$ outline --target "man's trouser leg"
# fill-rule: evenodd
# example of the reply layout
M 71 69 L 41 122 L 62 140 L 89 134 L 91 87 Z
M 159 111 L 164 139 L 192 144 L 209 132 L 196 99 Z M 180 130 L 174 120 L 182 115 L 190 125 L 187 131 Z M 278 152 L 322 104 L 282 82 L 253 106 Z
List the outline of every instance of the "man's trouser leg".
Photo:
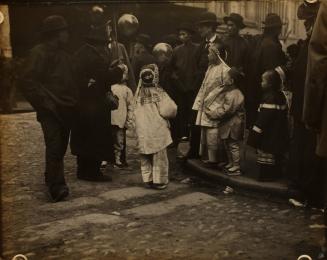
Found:
M 190 142 L 190 150 L 188 154 L 188 158 L 199 158 L 200 145 L 201 133 L 201 127 L 196 125 L 195 126 L 195 122 L 197 111 L 192 111 L 193 117 L 192 119 L 193 125 L 191 125 Z
M 43 132 L 46 148 L 46 162 L 45 179 L 46 185 L 50 188 L 66 185 L 64 175 L 64 155 L 65 155 L 69 139 L 69 128 L 63 126 L 60 121 L 53 116 L 49 115 L 50 116 L 43 116 L 40 122 Z
M 178 104 L 177 102 L 178 110 L 177 114 L 178 132 L 178 138 L 187 137 L 189 137 L 188 128 L 188 117 L 189 115 L 187 109 L 187 93 L 179 92 L 178 97 Z

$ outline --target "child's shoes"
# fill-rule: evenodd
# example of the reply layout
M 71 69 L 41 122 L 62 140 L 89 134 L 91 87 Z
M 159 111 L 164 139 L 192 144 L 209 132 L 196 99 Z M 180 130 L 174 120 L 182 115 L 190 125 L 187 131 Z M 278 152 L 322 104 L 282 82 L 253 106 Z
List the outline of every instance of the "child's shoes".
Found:
M 230 176 L 237 176 L 241 175 L 241 170 L 239 166 L 233 166 L 227 169 L 227 174 Z

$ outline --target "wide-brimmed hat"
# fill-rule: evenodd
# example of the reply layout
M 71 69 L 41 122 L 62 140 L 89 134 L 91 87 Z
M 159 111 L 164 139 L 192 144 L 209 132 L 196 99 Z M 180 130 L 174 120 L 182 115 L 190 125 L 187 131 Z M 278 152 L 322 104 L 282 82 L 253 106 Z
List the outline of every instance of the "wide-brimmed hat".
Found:
M 207 25 L 205 24 L 212 25 L 216 25 L 216 26 L 220 24 L 217 20 L 216 14 L 215 14 L 211 12 L 205 12 L 200 15 L 199 19 L 196 24 L 197 25 L 204 25 L 202 24 Z
M 184 22 L 185 23 L 181 23 L 177 28 L 177 31 L 184 30 L 192 34 L 196 33 L 195 32 L 194 28 L 193 27 L 190 23 Z
M 228 21 L 230 21 L 234 23 L 238 28 L 242 29 L 246 27 L 246 26 L 243 21 L 243 17 L 239 14 L 235 13 L 231 13 L 230 15 L 223 18 L 224 22 L 227 24 Z
M 47 17 L 43 20 L 40 32 L 43 33 L 55 32 L 56 31 L 64 30 L 68 29 L 68 25 L 66 21 L 63 16 L 57 15 L 52 15 Z
M 270 13 L 266 15 L 265 21 L 261 22 L 264 24 L 263 28 L 267 28 L 280 27 L 283 25 L 285 25 L 285 23 L 283 23 L 279 15 L 278 15 L 274 13 Z

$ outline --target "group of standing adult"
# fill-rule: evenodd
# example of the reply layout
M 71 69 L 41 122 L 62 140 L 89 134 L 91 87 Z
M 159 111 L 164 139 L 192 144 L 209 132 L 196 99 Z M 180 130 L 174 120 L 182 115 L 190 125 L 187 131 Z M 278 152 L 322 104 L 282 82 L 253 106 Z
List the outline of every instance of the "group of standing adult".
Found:
M 178 114 L 172 129 L 176 142 L 190 138 L 191 148 L 188 155 L 189 158 L 199 158 L 200 127 L 194 125 L 196 112 L 192 111 L 192 106 L 199 89 L 202 83 L 208 67 L 208 51 L 210 46 L 214 45 L 218 46 L 221 58 L 229 67 L 233 67 L 242 73 L 243 79 L 239 86 L 245 97 L 245 103 L 247 119 L 247 124 L 249 127 L 254 124 L 261 96 L 261 90 L 260 85 L 263 72 L 285 65 L 287 60 L 279 40 L 283 24 L 280 17 L 276 14 L 272 13 L 268 14 L 263 22 L 263 34 L 252 38 L 252 42 L 241 36 L 239 32 L 247 26 L 244 23 L 243 18 L 240 14 L 232 13 L 228 16 L 224 17 L 223 20 L 227 27 L 227 36 L 223 36 L 217 33 L 217 26 L 220 25 L 215 14 L 210 12 L 205 12 L 194 25 L 190 24 L 182 24 L 178 29 L 178 33 L 182 44 L 174 48 L 171 60 L 169 64 L 171 73 L 170 82 L 165 85 L 173 86 L 172 96 L 175 100 L 178 106 Z M 201 39 L 200 45 L 192 42 L 192 36 L 195 32 L 196 27 Z M 165 83 L 161 82 L 163 88 Z
M 246 72 L 249 53 L 247 42 L 239 35 L 239 31 L 245 27 L 242 16 L 235 14 L 223 18 L 229 29 L 229 34 L 225 42 L 216 33 L 216 29 L 219 24 L 214 13 L 206 12 L 198 20 L 196 27 L 202 39 L 200 44 L 192 43 L 192 37 L 195 32 L 194 25 L 183 23 L 177 30 L 182 44 L 172 50 L 172 58 L 155 58 L 152 54 L 148 36 L 143 34 L 137 36 L 131 63 L 124 46 L 113 39 L 111 23 L 105 23 L 100 19 L 95 18 L 85 38 L 85 43 L 71 58 L 63 49 L 68 40 L 68 26 L 64 18 L 60 16 L 50 16 L 44 20 L 41 31 L 42 42 L 32 49 L 26 61 L 23 72 L 20 78 L 20 85 L 26 97 L 36 110 L 38 120 L 42 126 L 46 147 L 46 163 L 45 180 L 51 196 L 54 201 L 60 201 L 68 195 L 69 191 L 65 181 L 64 174 L 63 158 L 66 151 L 71 131 L 71 149 L 73 154 L 77 156 L 77 178 L 92 181 L 107 181 L 111 178 L 102 174 L 100 170 L 101 161 L 110 161 L 113 156 L 112 142 L 110 131 L 110 110 L 118 106 L 110 90 L 111 85 L 121 80 L 123 72 L 117 60 L 122 60 L 129 68 L 129 87 L 134 90 L 139 76 L 139 72 L 144 65 L 156 62 L 159 68 L 160 84 L 176 102 L 179 109 L 177 119 L 172 122 L 172 135 L 175 143 L 182 139 L 190 138 L 191 148 L 188 157 L 199 157 L 200 128 L 194 125 L 195 115 L 191 110 L 195 97 L 201 85 L 208 66 L 208 48 L 214 44 L 219 46 L 220 55 L 227 64 Z M 264 54 L 269 52 L 272 44 L 279 45 L 274 49 L 282 51 L 277 38 L 278 34 L 274 33 L 269 40 L 263 40 L 262 47 Z M 279 33 L 282 25 L 279 17 L 275 14 L 269 14 L 265 22 L 265 28 L 279 28 Z M 256 61 L 257 66 L 264 60 L 270 60 L 265 57 Z M 280 64 L 276 62 L 271 64 L 272 68 Z M 271 45 L 265 48 L 266 41 Z M 244 92 L 249 91 L 245 85 Z M 272 54 L 274 58 L 279 56 Z
M 37 113 L 37 119 L 41 125 L 46 146 L 46 158 L 45 181 L 51 197 L 54 202 L 61 201 L 70 193 L 64 177 L 64 164 L 63 160 L 68 144 L 71 132 L 71 149 L 73 154 L 77 156 L 77 177 L 82 180 L 93 181 L 107 181 L 111 178 L 102 174 L 100 170 L 101 161 L 110 160 L 113 156 L 112 142 L 110 124 L 111 109 L 118 107 L 118 102 L 111 93 L 110 86 L 120 81 L 123 74 L 123 70 L 115 59 L 111 58 L 111 53 L 108 47 L 108 36 L 106 30 L 95 28 L 91 28 L 85 39 L 85 44 L 71 57 L 63 48 L 69 39 L 68 24 L 62 16 L 55 15 L 47 17 L 44 21 L 41 28 L 42 42 L 34 47 L 26 60 L 23 73 L 20 78 L 20 86 L 25 96 L 35 109 Z
M 246 119 L 249 128 L 255 121 L 261 94 L 260 82 L 264 71 L 277 69 L 282 76 L 284 72 L 295 75 L 291 83 L 291 88 L 294 93 L 294 98 L 291 110 L 296 114 L 295 121 L 293 146 L 296 147 L 306 140 L 312 144 L 310 156 L 315 160 L 313 134 L 307 131 L 299 116 L 303 106 L 304 80 L 299 80 L 305 73 L 308 43 L 319 5 L 314 1 L 300 5 L 298 17 L 305 21 L 308 37 L 301 46 L 300 53 L 290 67 L 279 39 L 282 30 L 283 22 L 277 14 L 269 13 L 263 22 L 263 34 L 247 39 L 240 35 L 240 31 L 246 27 L 240 14 L 232 13 L 222 19 L 228 28 L 227 38 L 217 34 L 217 17 L 214 13 L 206 12 L 201 15 L 195 24 L 183 23 L 177 28 L 178 36 L 181 43 L 173 48 L 168 45 L 169 57 L 153 55 L 149 35 L 139 34 L 134 45 L 133 52 L 128 54 L 123 44 L 117 42 L 112 35 L 112 28 L 110 22 L 104 23 L 102 19 L 95 19 L 90 27 L 83 46 L 71 57 L 62 49 L 68 40 L 68 25 L 62 16 L 50 16 L 44 20 L 41 31 L 42 42 L 32 49 L 24 67 L 19 84 L 26 97 L 36 110 L 38 120 L 41 124 L 46 145 L 46 163 L 45 180 L 54 201 L 60 201 L 68 195 L 69 191 L 64 178 L 63 158 L 67 148 L 69 136 L 71 130 L 71 149 L 73 154 L 77 156 L 77 177 L 88 181 L 109 181 L 110 177 L 102 174 L 100 170 L 101 161 L 109 161 L 113 158 L 112 140 L 110 132 L 110 111 L 119 104 L 110 91 L 110 86 L 120 81 L 124 73 L 118 60 L 127 65 L 129 74 L 128 86 L 134 91 L 139 77 L 139 72 L 143 66 L 152 63 L 158 64 L 159 70 L 160 84 L 175 101 L 178 106 L 177 118 L 171 122 L 172 137 L 175 143 L 189 139 L 191 147 L 187 158 L 199 158 L 201 128 L 195 125 L 196 112 L 191 109 L 208 67 L 208 57 L 209 47 L 213 45 L 217 46 L 221 60 L 230 67 L 235 67 L 244 75 L 240 87 L 245 97 Z M 305 155 L 295 148 L 298 153 L 293 156 L 295 163 L 306 162 L 307 167 L 312 167 L 308 160 L 301 160 Z M 199 44 L 193 42 L 192 38 L 197 31 L 202 39 Z M 299 172 L 305 168 L 298 167 L 295 176 L 297 180 L 304 177 Z

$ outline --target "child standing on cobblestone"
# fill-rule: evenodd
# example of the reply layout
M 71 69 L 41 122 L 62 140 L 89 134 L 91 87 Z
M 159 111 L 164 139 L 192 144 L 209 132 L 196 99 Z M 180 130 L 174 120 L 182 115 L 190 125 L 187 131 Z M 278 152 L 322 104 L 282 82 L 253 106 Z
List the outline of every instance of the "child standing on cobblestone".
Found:
M 159 85 L 159 74 L 157 65 L 153 64 L 148 64 L 141 71 L 140 78 L 137 90 L 135 94 L 135 106 L 134 110 L 135 118 L 135 128 L 137 136 L 141 160 L 141 171 L 143 180 L 147 188 L 164 189 L 167 187 L 168 181 L 169 163 L 167 155 L 167 148 L 172 142 L 168 119 L 176 116 L 177 110 L 177 106 L 163 89 Z
M 130 88 L 126 85 L 128 78 L 128 69 L 126 65 L 123 65 L 124 71 L 122 82 L 118 84 L 112 85 L 111 88 L 112 93 L 118 97 L 119 101 L 118 110 L 111 110 L 111 118 L 112 132 L 114 143 L 114 157 L 115 159 L 114 166 L 120 168 L 121 168 L 127 165 L 121 160 L 122 154 L 126 149 L 125 144 L 126 146 L 126 129 L 133 127 L 133 94 Z
M 264 181 L 271 181 L 281 177 L 282 171 L 281 163 L 283 156 L 287 149 L 289 144 L 288 121 L 287 115 L 288 113 L 288 108 L 286 99 L 281 89 L 281 79 L 278 73 L 274 70 L 268 70 L 262 76 L 262 81 L 261 85 L 263 90 L 261 102 L 258 111 L 257 119 L 249 135 L 248 144 L 256 148 L 257 150 L 257 163 L 260 168 L 259 180 Z

